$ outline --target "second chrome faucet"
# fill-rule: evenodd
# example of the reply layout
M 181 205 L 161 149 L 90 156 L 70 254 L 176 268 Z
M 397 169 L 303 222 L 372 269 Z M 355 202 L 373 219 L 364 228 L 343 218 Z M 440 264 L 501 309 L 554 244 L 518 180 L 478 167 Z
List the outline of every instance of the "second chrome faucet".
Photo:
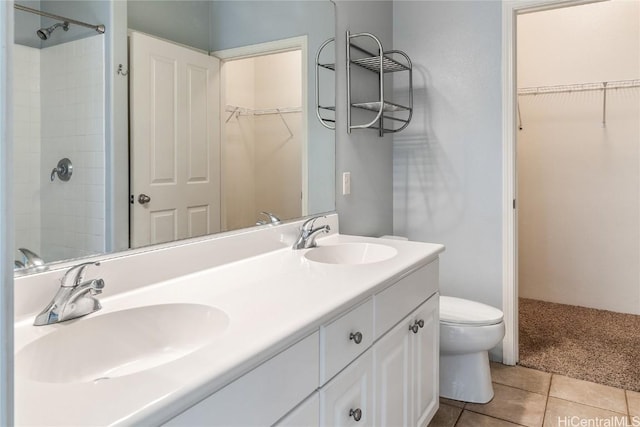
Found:
M 313 248 L 317 246 L 315 240 L 317 236 L 321 233 L 327 233 L 331 230 L 329 224 L 315 228 L 314 229 L 314 225 L 317 220 L 321 218 L 326 218 L 326 216 L 317 216 L 307 220 L 302 224 L 299 236 L 293 246 L 293 250 Z

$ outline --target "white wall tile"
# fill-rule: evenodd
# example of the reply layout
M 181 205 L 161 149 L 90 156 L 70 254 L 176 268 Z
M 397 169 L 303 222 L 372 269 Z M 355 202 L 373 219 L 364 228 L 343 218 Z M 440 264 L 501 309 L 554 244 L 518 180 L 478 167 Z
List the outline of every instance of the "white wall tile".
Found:
M 63 183 L 57 181 L 53 183 L 44 178 L 40 181 L 44 188 L 42 217 L 43 227 L 42 239 L 44 251 L 49 259 L 73 258 L 104 251 L 105 205 L 104 153 L 105 144 L 104 123 L 104 36 L 96 36 L 48 48 L 42 50 L 42 65 L 47 64 L 47 69 L 55 69 L 47 79 L 43 78 L 41 85 L 43 108 L 47 110 L 42 120 L 43 144 L 42 160 L 48 168 L 53 168 L 60 158 L 67 157 L 73 162 L 74 172 L 70 181 Z

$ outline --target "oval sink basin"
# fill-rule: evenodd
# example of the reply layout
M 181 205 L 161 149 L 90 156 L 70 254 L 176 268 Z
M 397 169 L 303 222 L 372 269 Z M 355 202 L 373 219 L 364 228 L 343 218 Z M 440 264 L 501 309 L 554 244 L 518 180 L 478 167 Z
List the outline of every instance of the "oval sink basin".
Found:
M 66 383 L 95 382 L 132 374 L 159 366 L 179 359 L 203 347 L 225 331 L 229 322 L 228 316 L 217 308 L 196 304 L 162 304 L 122 310 L 86 319 L 79 319 L 70 324 L 59 324 L 57 330 L 30 343 L 16 354 L 16 375 L 36 381 L 50 383 Z
M 392 247 L 380 244 L 362 243 L 344 243 L 344 244 L 321 246 L 308 250 L 304 256 L 308 259 L 315 262 L 331 264 L 340 264 L 349 265 L 374 263 L 384 261 L 393 257 L 397 254 L 397 250 Z

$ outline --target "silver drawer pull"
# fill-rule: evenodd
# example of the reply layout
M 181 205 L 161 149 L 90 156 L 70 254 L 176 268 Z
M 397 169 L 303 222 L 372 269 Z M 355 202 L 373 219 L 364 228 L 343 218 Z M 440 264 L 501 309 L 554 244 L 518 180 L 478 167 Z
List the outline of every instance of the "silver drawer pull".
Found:
M 349 339 L 354 341 L 356 344 L 360 344 L 362 341 L 363 336 L 362 333 L 358 332 L 354 333 L 351 333 L 349 337 Z
M 362 416 L 362 410 L 359 408 L 355 409 L 350 409 L 349 416 L 354 418 L 353 419 L 357 422 L 360 421 Z

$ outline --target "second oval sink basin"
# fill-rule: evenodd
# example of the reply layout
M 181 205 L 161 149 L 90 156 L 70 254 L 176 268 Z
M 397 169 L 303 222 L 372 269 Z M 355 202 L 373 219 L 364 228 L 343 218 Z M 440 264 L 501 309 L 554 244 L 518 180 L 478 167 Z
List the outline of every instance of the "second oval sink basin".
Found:
M 57 330 L 28 344 L 16 354 L 16 375 L 36 381 L 50 383 L 65 383 L 94 382 L 127 375 L 153 368 L 181 358 L 201 348 L 223 333 L 229 322 L 228 316 L 218 308 L 197 304 L 161 304 L 123 310 L 85 319 L 81 319 L 69 324 L 60 324 Z
M 321 263 L 353 265 L 356 264 L 366 264 L 379 262 L 387 260 L 397 255 L 397 249 L 386 245 L 366 243 L 344 243 L 334 245 L 320 246 L 307 251 L 304 256 L 309 260 Z

